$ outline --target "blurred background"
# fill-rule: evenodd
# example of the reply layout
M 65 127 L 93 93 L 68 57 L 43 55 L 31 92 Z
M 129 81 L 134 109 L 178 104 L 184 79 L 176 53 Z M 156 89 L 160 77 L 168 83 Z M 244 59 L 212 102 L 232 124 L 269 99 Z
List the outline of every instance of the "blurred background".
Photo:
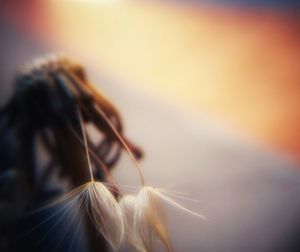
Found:
M 35 57 L 51 52 L 67 52 L 85 65 L 93 82 L 119 109 L 123 117 L 127 135 L 143 148 L 145 155 L 142 165 L 149 184 L 189 193 L 193 198 L 200 199 L 201 203 L 182 202 L 188 207 L 207 216 L 210 221 L 201 221 L 168 207 L 170 232 L 175 251 L 202 252 L 269 251 L 300 251 L 299 237 L 300 233 L 300 65 L 300 2 L 296 0 L 276 1 L 217 0 L 213 1 L 181 0 L 132 1 L 128 0 L 25 0 L 2 0 L 0 4 L 0 105 L 4 105 L 11 95 L 14 73 L 19 66 Z M 129 159 L 124 155 L 113 173 L 121 184 L 138 185 L 136 173 Z M 124 247 L 123 251 L 131 250 Z

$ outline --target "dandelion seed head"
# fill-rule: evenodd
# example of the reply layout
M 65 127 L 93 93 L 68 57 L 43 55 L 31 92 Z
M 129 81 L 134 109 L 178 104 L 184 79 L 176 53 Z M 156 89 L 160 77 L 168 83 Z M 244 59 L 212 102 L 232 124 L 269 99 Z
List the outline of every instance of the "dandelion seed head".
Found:
M 88 182 L 81 194 L 83 205 L 86 209 L 90 217 L 96 228 L 103 236 L 112 247 L 113 249 L 117 250 L 120 245 L 124 235 L 124 226 L 123 219 L 122 210 L 119 204 L 115 198 L 112 194 L 103 183 L 99 182 Z
M 134 228 L 139 235 L 146 251 L 152 251 L 152 248 L 155 237 L 162 242 L 168 251 L 171 251 L 171 246 L 168 233 L 166 222 L 165 214 L 159 198 L 154 188 L 146 186 L 141 189 L 136 198 L 135 205 L 134 224 Z

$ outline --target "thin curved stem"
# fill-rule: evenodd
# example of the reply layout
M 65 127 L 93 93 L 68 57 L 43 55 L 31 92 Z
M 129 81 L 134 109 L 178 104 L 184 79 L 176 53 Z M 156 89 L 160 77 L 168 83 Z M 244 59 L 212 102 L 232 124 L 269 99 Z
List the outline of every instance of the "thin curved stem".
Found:
M 96 109 L 106 122 L 114 133 L 118 139 L 127 151 L 128 154 L 132 160 L 136 167 L 141 181 L 142 186 L 146 185 L 145 184 L 145 181 L 142 170 L 138 162 L 134 156 L 134 155 L 128 146 L 123 138 L 113 124 L 104 111 L 98 106 L 94 106 L 95 110 Z M 65 70 L 64 69 L 65 74 L 74 82 L 80 83 L 82 86 L 86 85 L 83 81 L 74 74 L 69 71 Z
M 79 108 L 77 108 L 78 117 L 80 122 L 81 129 L 84 141 L 84 143 L 87 159 L 89 169 L 91 178 L 91 182 L 94 182 L 94 178 L 91 164 L 90 159 L 88 148 L 86 132 L 85 129 L 82 116 L 81 112 Z
M 98 162 L 100 166 L 104 172 L 107 176 L 108 178 L 112 183 L 114 185 L 116 184 L 109 170 L 103 161 L 99 158 L 98 157 L 96 153 L 88 147 L 88 151 L 90 155 L 94 158 L 96 162 Z M 66 122 L 68 127 L 69 128 L 71 132 L 79 142 L 81 144 L 84 146 L 85 146 L 85 144 L 83 140 L 80 137 L 72 125 L 68 122 Z
M 128 146 L 123 138 L 116 129 L 115 127 L 105 113 L 99 106 L 95 106 L 95 109 L 99 112 L 106 122 L 110 127 L 116 136 L 127 151 L 128 154 L 137 168 L 140 179 L 143 186 L 145 185 L 145 182 L 142 170 L 138 162 L 134 156 L 134 155 Z

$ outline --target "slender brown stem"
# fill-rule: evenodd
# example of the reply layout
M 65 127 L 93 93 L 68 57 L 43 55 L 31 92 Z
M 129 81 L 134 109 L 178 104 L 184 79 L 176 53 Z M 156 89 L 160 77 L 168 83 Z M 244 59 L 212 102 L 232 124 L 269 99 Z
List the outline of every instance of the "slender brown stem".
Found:
M 109 170 L 103 161 L 99 158 L 98 157 L 96 153 L 94 153 L 88 146 L 88 151 L 91 156 L 97 161 L 104 172 L 105 173 L 112 184 L 115 184 L 114 180 Z M 85 144 L 71 124 L 67 122 L 67 127 L 69 128 L 71 132 L 80 143 L 84 146 L 85 146 Z
M 87 159 L 89 169 L 91 178 L 91 181 L 94 182 L 94 178 L 91 164 L 90 159 L 88 148 L 86 133 L 84 125 L 82 116 L 81 112 L 79 108 L 77 108 L 78 117 L 80 122 L 81 129 L 84 141 L 84 143 Z
M 133 153 L 128 146 L 123 138 L 118 132 L 110 120 L 106 115 L 104 111 L 98 106 L 95 106 L 95 109 L 99 112 L 106 122 L 110 127 L 116 136 L 127 151 L 128 154 L 137 168 L 140 179 L 143 186 L 145 185 L 145 182 L 141 167 L 140 166 Z

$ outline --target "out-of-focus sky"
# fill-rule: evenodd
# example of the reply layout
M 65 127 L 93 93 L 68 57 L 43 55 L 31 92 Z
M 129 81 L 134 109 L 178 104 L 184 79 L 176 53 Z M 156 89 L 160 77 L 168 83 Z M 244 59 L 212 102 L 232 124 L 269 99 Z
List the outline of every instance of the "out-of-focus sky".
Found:
M 299 5 L 298 1 L 172 1 L 89 0 L 56 0 L 32 1 L 5 1 L 2 5 L 2 19 L 47 45 L 85 57 L 110 78 L 142 89 L 166 100 L 174 100 L 180 104 L 219 119 L 221 123 L 227 124 L 242 134 L 248 135 L 267 145 L 291 155 L 300 160 L 300 73 L 299 69 L 300 47 L 300 30 Z

